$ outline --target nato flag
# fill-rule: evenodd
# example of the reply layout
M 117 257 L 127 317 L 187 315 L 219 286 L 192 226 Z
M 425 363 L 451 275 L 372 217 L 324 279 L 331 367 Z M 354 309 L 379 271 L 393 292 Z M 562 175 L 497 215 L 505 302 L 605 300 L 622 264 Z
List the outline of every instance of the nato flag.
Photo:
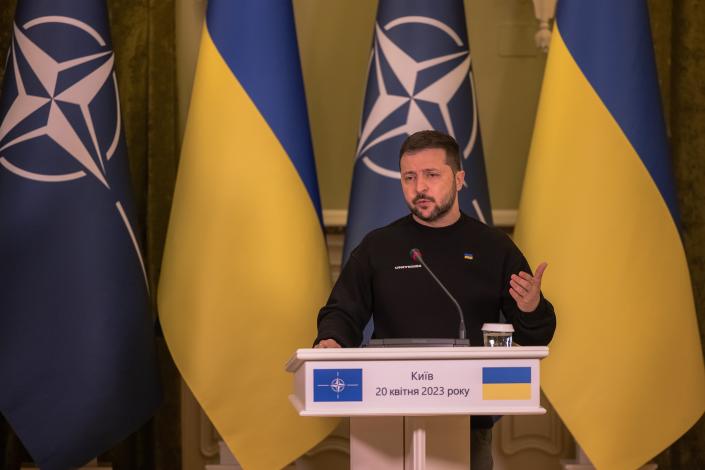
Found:
M 463 0 L 379 0 L 362 121 L 355 161 L 344 252 L 344 261 L 369 231 L 387 224 L 409 213 L 400 189 L 398 151 L 406 137 L 419 130 L 434 129 L 452 135 L 459 142 L 466 179 L 464 187 L 459 194 L 460 208 L 466 213 L 488 224 L 492 223 L 482 147 L 480 136 Z
M 134 431 L 152 415 L 160 400 L 146 277 L 131 209 L 129 178 L 105 2 L 94 0 L 25 0 L 18 2 L 0 104 L 0 408 L 41 469 L 63 469 L 80 466 Z
M 314 397 L 312 401 L 317 402 L 344 401 L 362 401 L 363 395 L 362 369 L 314 369 L 313 393 Z

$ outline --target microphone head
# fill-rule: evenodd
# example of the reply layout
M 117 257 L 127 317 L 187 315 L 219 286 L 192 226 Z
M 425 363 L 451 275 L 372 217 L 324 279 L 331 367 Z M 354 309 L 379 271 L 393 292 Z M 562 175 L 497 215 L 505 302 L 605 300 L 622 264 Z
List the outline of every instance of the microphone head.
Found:
M 412 261 L 417 262 L 421 262 L 422 260 L 422 256 L 421 251 L 417 248 L 412 248 L 409 253 L 409 255 Z

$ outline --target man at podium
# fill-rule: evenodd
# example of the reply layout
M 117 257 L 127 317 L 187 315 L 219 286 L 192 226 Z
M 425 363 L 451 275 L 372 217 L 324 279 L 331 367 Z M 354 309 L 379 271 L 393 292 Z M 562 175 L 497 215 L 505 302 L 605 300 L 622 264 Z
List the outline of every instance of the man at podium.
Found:
M 318 335 L 315 341 L 316 348 L 360 347 L 365 326 L 374 315 L 374 338 L 455 338 L 467 336 L 474 347 L 482 345 L 482 324 L 500 322 L 500 311 L 514 328 L 514 341 L 524 346 L 549 344 L 555 330 L 556 320 L 553 306 L 541 293 L 541 280 L 547 265 L 542 262 L 533 274 L 524 256 L 505 233 L 470 217 L 460 211 L 457 194 L 463 186 L 464 178 L 458 144 L 452 137 L 441 132 L 428 130 L 415 133 L 407 138 L 400 149 L 401 189 L 411 214 L 369 233 L 351 254 L 318 317 Z M 472 417 L 471 452 L 473 469 L 492 468 L 491 445 L 491 416 Z M 425 263 L 433 274 L 425 270 Z

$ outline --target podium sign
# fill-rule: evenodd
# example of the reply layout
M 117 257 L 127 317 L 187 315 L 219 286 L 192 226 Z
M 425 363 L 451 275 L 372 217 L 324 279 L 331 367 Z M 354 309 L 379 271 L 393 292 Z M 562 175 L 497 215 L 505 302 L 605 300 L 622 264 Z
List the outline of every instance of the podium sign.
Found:
M 547 347 L 523 347 L 501 348 L 469 347 L 451 348 L 375 348 L 353 349 L 299 349 L 287 365 L 287 371 L 294 373 L 294 393 L 289 397 L 301 416 L 347 416 L 396 415 L 406 416 L 447 415 L 539 414 L 546 412 L 540 405 L 539 360 L 548 354 Z

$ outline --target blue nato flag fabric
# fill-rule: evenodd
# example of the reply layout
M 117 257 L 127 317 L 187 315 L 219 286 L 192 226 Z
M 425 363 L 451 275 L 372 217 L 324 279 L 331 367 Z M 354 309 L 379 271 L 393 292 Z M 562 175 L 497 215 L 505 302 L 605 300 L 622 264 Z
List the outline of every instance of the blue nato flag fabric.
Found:
M 344 401 L 362 401 L 363 397 L 363 378 L 362 369 L 314 369 L 314 393 L 313 402 Z
M 452 135 L 459 143 L 466 177 L 465 186 L 459 194 L 460 210 L 486 223 L 492 224 L 492 218 L 478 118 L 463 0 L 380 0 L 375 27 L 362 120 L 354 168 L 343 261 L 347 260 L 351 252 L 371 230 L 387 224 L 409 212 L 400 190 L 398 153 L 402 143 L 409 135 L 420 130 L 435 129 Z
M 160 401 L 147 283 L 133 217 L 129 177 L 105 2 L 93 0 L 27 0 L 18 2 L 0 104 L 0 294 L 0 409 L 41 469 L 62 469 L 77 467 L 113 446 L 150 418 Z

